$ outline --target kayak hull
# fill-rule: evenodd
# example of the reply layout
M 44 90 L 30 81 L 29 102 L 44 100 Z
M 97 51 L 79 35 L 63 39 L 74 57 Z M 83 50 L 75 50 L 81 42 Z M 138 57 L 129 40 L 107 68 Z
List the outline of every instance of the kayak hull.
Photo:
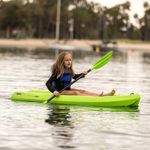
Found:
M 133 95 L 124 95 L 106 96 L 84 96 L 66 95 L 62 95 L 55 98 L 50 102 L 51 104 L 72 105 L 78 105 L 89 106 L 106 107 L 114 107 L 131 106 L 138 106 L 138 105 L 140 101 L 140 95 L 136 94 L 131 94 Z M 22 92 L 14 92 L 11 97 L 11 100 L 15 101 L 30 102 L 38 102 L 42 103 L 44 102 L 52 96 L 52 93 L 48 92 L 50 91 L 34 90 L 30 90 L 32 91 Z

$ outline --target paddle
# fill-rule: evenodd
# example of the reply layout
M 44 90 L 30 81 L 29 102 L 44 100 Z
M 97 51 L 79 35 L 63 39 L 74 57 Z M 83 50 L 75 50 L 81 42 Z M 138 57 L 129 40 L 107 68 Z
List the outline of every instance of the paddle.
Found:
M 105 65 L 107 63 L 108 63 L 112 56 L 112 51 L 109 52 L 96 62 L 88 71 L 88 73 L 95 69 L 98 69 Z M 84 77 L 84 74 L 81 74 L 79 77 L 66 86 L 66 87 L 59 91 L 59 93 L 61 93 L 69 87 L 80 79 Z M 53 96 L 43 103 L 49 103 L 52 99 L 56 97 L 54 94 Z

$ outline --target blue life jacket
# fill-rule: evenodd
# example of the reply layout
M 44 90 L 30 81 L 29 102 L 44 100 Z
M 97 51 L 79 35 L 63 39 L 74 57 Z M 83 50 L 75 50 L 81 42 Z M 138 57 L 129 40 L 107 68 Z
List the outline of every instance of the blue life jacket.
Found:
M 64 85 L 62 86 L 66 87 L 70 82 L 71 84 L 72 78 L 72 77 L 71 73 L 66 70 L 65 70 L 63 75 L 61 76 L 60 77 L 60 81 L 63 82 Z

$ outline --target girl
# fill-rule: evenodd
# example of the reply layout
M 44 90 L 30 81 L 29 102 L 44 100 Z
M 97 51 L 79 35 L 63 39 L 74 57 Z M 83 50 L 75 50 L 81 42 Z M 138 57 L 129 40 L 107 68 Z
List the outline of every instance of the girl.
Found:
M 46 83 L 47 88 L 56 96 L 58 96 L 60 95 L 59 91 L 65 87 L 69 84 L 71 83 L 72 78 L 74 79 L 78 78 L 81 74 L 75 74 L 72 67 L 72 57 L 70 53 L 66 52 L 61 52 L 58 56 L 58 57 L 52 67 L 52 74 L 49 79 Z M 74 95 L 91 96 L 104 96 L 113 95 L 115 94 L 115 90 L 113 90 L 109 93 L 105 94 L 103 92 L 100 94 L 95 93 L 84 90 L 78 89 L 71 89 L 71 87 L 68 87 L 68 88 L 61 93 L 61 94 L 65 95 Z M 87 71 L 83 71 L 82 74 L 84 74 L 84 77 L 87 73 Z

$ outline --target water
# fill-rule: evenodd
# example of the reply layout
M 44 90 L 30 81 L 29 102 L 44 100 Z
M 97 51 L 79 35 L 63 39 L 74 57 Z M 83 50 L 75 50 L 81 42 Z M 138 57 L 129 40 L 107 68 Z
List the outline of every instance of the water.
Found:
M 118 55 L 115 55 L 111 61 L 101 69 L 93 71 L 85 78 L 76 83 L 73 87 L 78 88 L 83 88 L 87 90 L 91 90 L 94 92 L 109 91 L 113 88 L 115 88 L 118 94 L 139 93 L 142 98 L 138 108 L 107 108 L 68 106 L 48 106 L 41 104 L 34 103 L 12 102 L 9 98 L 14 91 L 23 91 L 33 89 L 39 89 L 46 90 L 45 83 L 49 75 L 50 66 L 54 61 L 45 57 L 35 56 L 17 56 L 10 54 L 0 54 L 0 132 L 0 149 L 5 150 L 28 150 L 26 149 L 39 150 L 55 149 L 60 150 L 64 149 L 75 150 L 89 150 L 93 149 L 96 150 L 103 149 L 101 150 L 132 149 L 149 149 L 150 137 L 150 100 L 149 96 L 150 82 L 150 59 L 149 55 L 137 51 L 133 52 L 129 51 Z M 80 72 L 80 71 L 88 68 L 97 61 L 98 57 L 87 58 L 83 59 L 74 59 L 74 68 L 76 72 Z

